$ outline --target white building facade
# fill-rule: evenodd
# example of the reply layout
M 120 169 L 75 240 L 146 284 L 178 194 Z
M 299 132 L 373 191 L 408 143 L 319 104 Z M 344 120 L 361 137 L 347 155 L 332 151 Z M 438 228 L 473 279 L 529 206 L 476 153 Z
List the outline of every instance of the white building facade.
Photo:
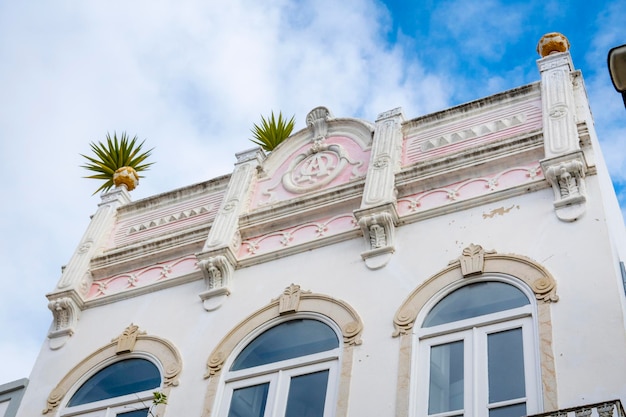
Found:
M 254 417 L 439 416 L 514 417 L 528 415 L 624 416 L 620 403 L 626 399 L 626 304 L 622 270 L 626 254 L 624 224 L 598 143 L 581 74 L 573 68 L 566 38 L 552 33 L 540 41 L 539 82 L 432 114 L 407 120 L 400 108 L 381 113 L 374 122 L 336 117 L 322 106 L 307 114 L 307 128 L 295 133 L 267 156 L 257 149 L 239 153 L 233 174 L 134 202 L 123 187 L 105 194 L 83 238 L 48 299 L 54 322 L 33 370 L 17 417 L 66 416 Z M 166 394 L 168 403 L 151 408 L 154 390 Z

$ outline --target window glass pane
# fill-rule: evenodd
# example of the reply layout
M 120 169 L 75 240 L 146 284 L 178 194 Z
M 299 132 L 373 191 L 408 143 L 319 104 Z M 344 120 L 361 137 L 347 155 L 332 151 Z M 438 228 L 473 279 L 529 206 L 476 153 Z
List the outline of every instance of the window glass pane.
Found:
M 502 407 L 497 408 L 489 410 L 489 417 L 521 417 L 527 415 L 526 410 L 526 403 L 521 403 L 523 404 L 518 404 Z
M 525 383 L 522 332 L 522 328 L 517 328 L 488 335 L 488 369 L 489 391 L 489 402 L 491 403 L 524 397 L 525 395 Z
M 475 283 L 464 286 L 456 290 L 437 303 L 429 313 L 424 322 L 423 327 L 430 327 L 451 322 L 470 318 L 519 307 L 526 305 L 530 303 L 528 299 L 522 291 L 511 285 L 505 283 L 492 281 Z
M 231 366 L 231 370 L 238 370 L 280 361 L 333 349 L 339 347 L 339 341 L 335 332 L 327 325 L 316 320 L 308 319 L 300 319 L 282 323 L 264 332 L 251 342 L 239 355 Z
M 324 371 L 298 376 L 291 378 L 290 386 L 285 417 L 323 417 L 324 408 L 328 381 L 329 371 Z
M 134 411 L 119 413 L 115 415 L 118 417 L 147 417 L 149 409 L 147 408 L 143 408 L 145 409 L 135 410 Z
M 463 409 L 464 385 L 464 372 L 463 341 L 455 342 L 431 347 L 430 358 L 430 373 L 428 413 L 433 414 Z
M 101 370 L 84 383 L 73 396 L 68 405 L 69 406 L 74 406 L 143 391 L 159 387 L 161 383 L 161 378 L 159 370 L 154 364 L 149 361 L 144 359 L 134 358 L 115 363 Z
M 233 392 L 228 417 L 263 417 L 265 409 L 269 387 L 269 383 L 266 383 L 258 385 L 236 389 Z

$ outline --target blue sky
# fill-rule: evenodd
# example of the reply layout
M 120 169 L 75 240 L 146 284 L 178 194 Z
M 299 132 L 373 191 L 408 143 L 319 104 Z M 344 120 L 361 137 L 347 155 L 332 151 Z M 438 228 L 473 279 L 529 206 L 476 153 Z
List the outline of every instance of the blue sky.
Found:
M 135 200 L 231 172 L 235 153 L 249 148 L 250 125 L 274 109 L 296 117 L 296 129 L 303 128 L 307 112 L 322 104 L 339 117 L 358 117 L 374 121 L 378 113 L 401 106 L 409 119 L 539 80 L 536 45 L 543 33 L 558 31 L 569 37 L 574 65 L 583 72 L 602 148 L 622 204 L 626 208 L 626 110 L 611 84 L 605 64 L 609 48 L 626 43 L 623 21 L 626 13 L 626 1 L 475 1 L 279 0 L 261 2 L 254 0 L 153 0 L 86 2 L 72 0 L 19 2 L 0 0 L 0 176 L 6 179 L 0 211 L 0 263 L 3 267 L 3 290 L 0 294 L 0 356 L 12 359 L 4 362 L 0 383 L 28 376 L 51 321 L 45 296 L 59 280 L 61 267 L 70 259 L 100 198 L 92 195 L 98 184 L 82 178 L 80 153 L 89 153 L 89 142 L 103 139 L 107 131 L 126 131 L 147 139 L 147 146 L 154 146 L 155 165 L 132 196 Z

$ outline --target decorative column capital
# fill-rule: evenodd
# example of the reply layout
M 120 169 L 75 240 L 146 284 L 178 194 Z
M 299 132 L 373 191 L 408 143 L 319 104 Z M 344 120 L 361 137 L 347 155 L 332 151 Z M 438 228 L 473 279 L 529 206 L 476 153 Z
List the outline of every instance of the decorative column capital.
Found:
M 114 205 L 116 208 L 122 205 L 128 204 L 132 201 L 131 196 L 126 187 L 116 187 L 100 195 L 101 201 L 97 206 L 108 205 Z
M 260 148 L 256 147 L 235 154 L 237 161 L 235 165 L 251 162 L 252 161 L 258 163 L 256 164 L 261 164 L 266 157 L 263 151 Z

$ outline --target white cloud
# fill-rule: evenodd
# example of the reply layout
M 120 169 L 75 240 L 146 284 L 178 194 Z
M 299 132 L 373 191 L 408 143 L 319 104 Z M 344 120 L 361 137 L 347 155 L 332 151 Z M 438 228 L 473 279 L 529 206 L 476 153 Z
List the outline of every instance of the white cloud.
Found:
M 613 47 L 626 43 L 626 37 L 623 30 L 623 18 L 626 14 L 626 4 L 622 2 L 609 2 L 596 18 L 594 24 L 595 32 L 590 42 L 590 46 L 585 56 L 585 63 L 589 70 L 585 74 L 587 88 L 597 130 L 606 163 L 617 190 L 617 195 L 626 219 L 626 155 L 625 149 L 626 131 L 626 110 L 619 94 L 615 91 L 610 79 L 606 63 L 608 51 Z
M 0 2 L 0 121 L 0 176 L 11 179 L 3 188 L 5 202 L 0 209 L 1 250 L 0 263 L 6 267 L 0 313 L 4 319 L 0 352 L 14 358 L 15 367 L 3 370 L 3 380 L 26 377 L 51 320 L 44 294 L 52 290 L 60 275 L 60 266 L 66 263 L 76 247 L 100 198 L 90 196 L 99 184 L 84 179 L 79 153 L 89 153 L 89 141 L 101 140 L 107 131 L 124 131 L 146 138 L 157 162 L 133 194 L 134 200 L 231 172 L 235 153 L 251 147 L 249 127 L 271 109 L 296 115 L 298 129 L 303 127 L 306 113 L 320 104 L 329 107 L 336 116 L 375 118 L 378 113 L 402 105 L 409 116 L 445 107 L 448 95 L 445 82 L 427 71 L 400 47 L 389 46 L 385 40 L 390 15 L 373 1 L 334 2 L 329 0 L 304 2 L 235 0 L 169 2 L 165 1 L 107 2 Z
M 0 2 L 0 177 L 11 179 L 3 185 L 4 204 L 0 205 L 0 262 L 5 268 L 0 316 L 3 320 L 0 353 L 13 358 L 12 367 L 3 369 L 3 380 L 26 377 L 51 320 L 44 294 L 54 288 L 62 266 L 72 255 L 100 198 L 90 196 L 98 183 L 83 179 L 80 154 L 89 152 L 88 142 L 102 139 L 107 131 L 125 131 L 147 139 L 147 146 L 154 146 L 155 165 L 132 196 L 137 199 L 231 172 L 235 153 L 251 147 L 249 128 L 271 110 L 296 115 L 297 129 L 303 128 L 306 114 L 317 105 L 325 105 L 338 117 L 360 117 L 373 120 L 378 113 L 400 106 L 410 118 L 448 107 L 451 97 L 470 82 L 480 86 L 483 96 L 539 78 L 532 61 L 499 73 L 482 68 L 479 80 L 470 80 L 459 62 L 475 57 L 494 61 L 526 32 L 527 12 L 540 6 L 523 3 L 513 6 L 491 0 L 479 4 L 460 0 L 437 3 L 430 23 L 435 43 L 427 46 L 403 34 L 393 46 L 386 41 L 391 25 L 389 12 L 375 0 L 334 1 L 328 0 L 289 1 L 219 0 L 67 2 Z M 599 76 L 587 80 L 598 126 L 614 126 L 622 111 L 616 103 L 603 108 L 608 86 Z M 624 132 L 616 128 L 601 135 L 613 174 L 626 179 L 622 148 L 616 139 Z M 606 33 L 603 26 L 626 12 L 613 5 L 599 21 L 595 47 L 600 51 L 618 38 L 619 32 Z M 535 38 L 527 55 L 534 58 Z

